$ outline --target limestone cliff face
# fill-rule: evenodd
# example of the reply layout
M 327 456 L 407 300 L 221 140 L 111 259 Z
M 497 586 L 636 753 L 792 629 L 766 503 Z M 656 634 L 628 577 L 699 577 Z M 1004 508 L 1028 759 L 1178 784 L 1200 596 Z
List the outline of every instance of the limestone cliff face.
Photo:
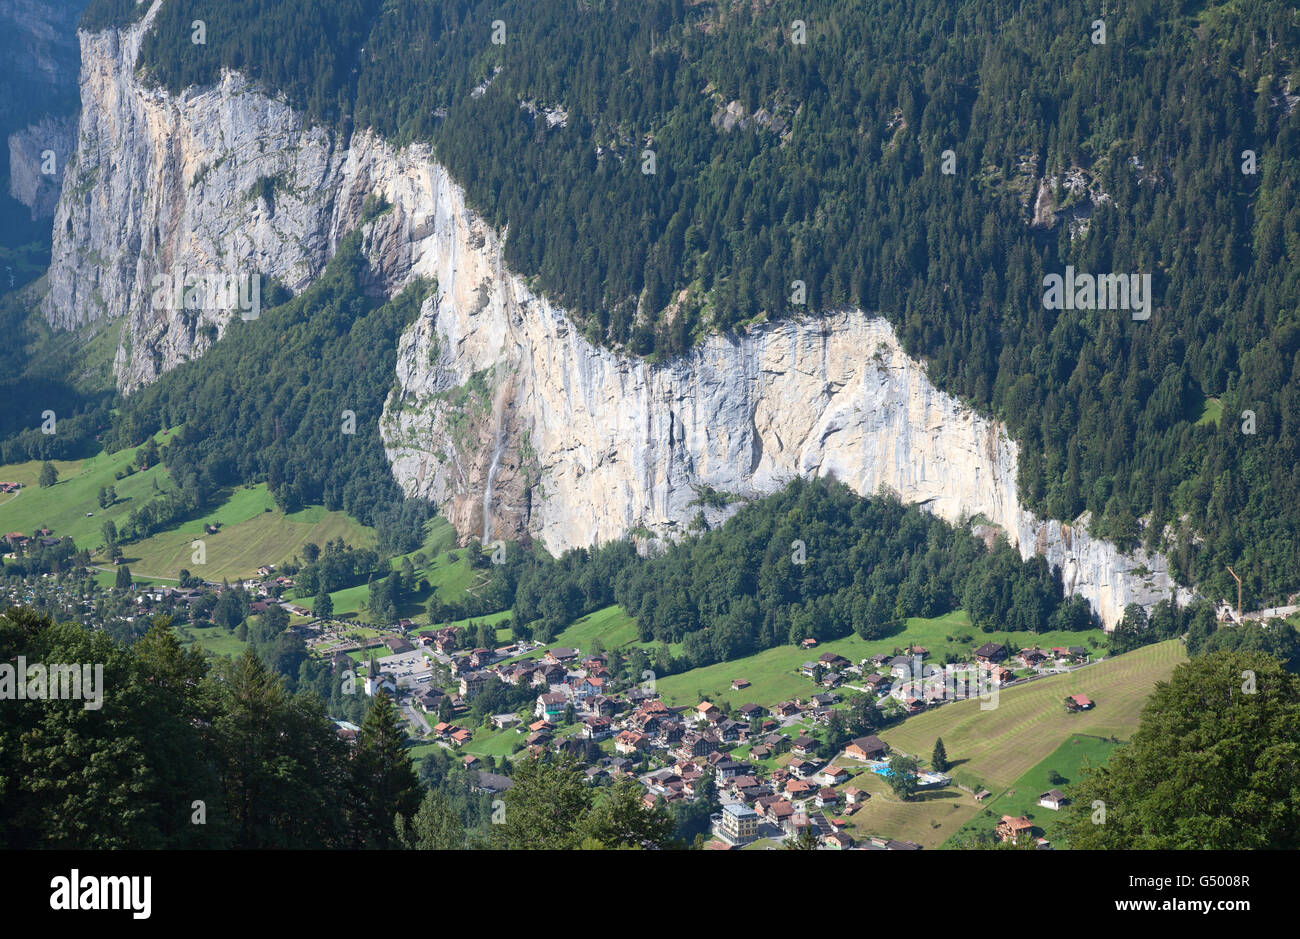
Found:
M 47 314 L 58 325 L 127 316 L 118 362 L 119 384 L 129 391 L 206 348 L 235 313 L 228 310 L 175 311 L 150 304 L 152 277 L 175 269 L 253 271 L 298 289 L 313 280 L 346 232 L 362 225 L 365 249 L 382 288 L 393 293 L 416 276 L 436 278 L 438 287 L 400 342 L 397 372 L 380 426 L 394 474 L 409 494 L 434 500 L 465 538 L 535 537 L 553 552 L 636 533 L 672 539 L 698 511 L 696 487 L 707 486 L 740 499 L 772 492 L 795 475 L 833 475 L 865 495 L 885 487 L 953 522 L 981 518 L 1005 532 L 1025 556 L 1042 552 L 1111 627 L 1129 602 L 1149 604 L 1170 594 L 1162 558 L 1126 557 L 1076 524 L 1039 520 L 1020 507 L 1016 482 L 1018 449 L 1001 425 L 976 414 L 929 383 L 922 365 L 905 355 L 887 321 L 855 310 L 762 326 L 739 336 L 715 336 L 684 357 L 655 365 L 590 344 L 563 313 L 504 267 L 500 236 L 466 206 L 463 192 L 423 146 L 395 149 L 370 133 L 357 134 L 345 145 L 230 74 L 216 86 L 173 96 L 143 87 L 133 74 L 135 50 L 157 7 L 131 30 L 82 36 L 82 114 L 76 160 L 67 173 L 57 214 Z M 369 195 L 381 195 L 392 208 L 363 223 L 361 207 Z M 735 510 L 705 510 L 712 523 Z
M 11 197 L 30 208 L 32 220 L 52 217 L 59 198 L 64 168 L 73 151 L 77 122 L 75 117 L 47 117 L 8 136 L 10 176 L 9 189 Z

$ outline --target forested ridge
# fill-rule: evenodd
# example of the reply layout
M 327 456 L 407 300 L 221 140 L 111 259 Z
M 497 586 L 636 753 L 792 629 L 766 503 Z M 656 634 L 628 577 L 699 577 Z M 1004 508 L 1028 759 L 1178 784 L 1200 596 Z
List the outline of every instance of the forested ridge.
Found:
M 1298 12 L 1285 2 L 1135 2 L 1105 16 L 1106 42 L 1094 43 L 1096 11 L 1083 3 L 811 0 L 798 9 L 808 41 L 793 43 L 790 8 L 743 3 L 625 2 L 348 2 L 168 0 L 142 49 L 140 66 L 172 90 L 213 80 L 222 66 L 240 67 L 344 135 L 368 126 L 399 142 L 427 138 L 485 217 L 508 231 L 507 261 L 568 307 L 592 338 L 643 354 L 676 354 L 703 332 L 804 311 L 857 306 L 889 317 L 941 387 L 1006 420 L 1021 445 L 1021 497 L 1041 515 L 1068 520 L 1090 510 L 1094 532 L 1122 543 L 1165 547 L 1180 578 L 1226 596 L 1228 562 L 1244 575 L 1249 603 L 1295 590 L 1300 528 L 1300 208 L 1296 194 Z M 1137 323 L 1118 311 L 1043 310 L 1041 278 L 1070 264 L 1082 271 L 1152 274 L 1155 297 L 1152 319 Z M 1043 231 L 1028 225 L 1038 182 L 1078 168 L 1106 198 L 1091 206 L 1086 234 L 1068 220 Z M 106 0 L 88 8 L 85 22 L 103 25 L 135 10 Z M 748 123 L 725 130 L 718 121 L 733 100 Z M 1077 209 L 1079 195 L 1058 187 L 1056 206 Z M 207 23 L 207 45 L 190 42 L 193 19 Z M 793 280 L 807 284 L 805 305 L 791 304 Z M 1244 150 L 1258 155 L 1258 173 L 1242 173 Z M 655 174 L 642 173 L 644 149 L 655 152 Z M 504 45 L 491 42 L 494 21 L 504 23 Z M 1255 413 L 1254 433 L 1242 433 L 1244 410 Z M 949 148 L 957 170 L 940 171 Z
M 254 320 L 232 319 L 223 338 L 199 359 L 184 363 L 123 402 L 105 442 L 109 449 L 131 445 L 157 429 L 183 425 L 164 452 L 168 470 L 180 488 L 180 496 L 150 515 L 148 505 L 133 514 L 127 537 L 143 537 L 208 504 L 223 488 L 263 481 L 286 513 L 311 503 L 346 512 L 378 530 L 381 548 L 393 554 L 412 550 L 423 541 L 423 524 L 434 512 L 426 501 L 406 499 L 390 471 L 377 424 L 395 379 L 397 342 L 403 329 L 413 321 L 429 285 L 417 281 L 388 302 L 367 294 L 367 270 L 358 232 L 346 237 L 323 274 L 306 291 L 284 303 L 282 288 L 273 289 L 271 307 Z
M 902 633 L 907 617 L 934 617 L 965 608 L 975 628 L 1034 632 L 1089 629 L 1098 625 L 1085 599 L 1064 597 L 1060 575 L 1038 555 L 1026 561 L 1001 537 L 988 546 L 968 532 L 888 496 L 861 498 L 839 482 L 795 479 L 778 493 L 747 505 L 718 528 L 681 541 L 659 555 L 642 559 L 627 539 L 594 549 L 574 549 L 556 559 L 512 553 L 492 574 L 513 587 L 513 621 L 544 643 L 575 619 L 616 602 L 635 618 L 642 642 L 682 643 L 680 656 L 670 661 L 661 652 L 655 668 L 663 675 L 746 656 L 769 648 L 810 638 L 823 642 L 855 634 L 869 640 Z

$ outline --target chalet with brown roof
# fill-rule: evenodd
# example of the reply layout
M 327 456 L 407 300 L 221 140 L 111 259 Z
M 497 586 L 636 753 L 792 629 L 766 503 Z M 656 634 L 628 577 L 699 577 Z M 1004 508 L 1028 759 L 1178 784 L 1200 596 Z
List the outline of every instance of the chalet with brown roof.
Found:
M 637 730 L 647 734 L 654 734 L 658 732 L 663 718 L 660 713 L 649 713 L 639 710 L 628 718 L 627 723 Z
M 708 701 L 702 701 L 696 706 L 695 711 L 696 719 L 702 721 L 706 721 L 714 723 L 721 719 L 723 715 L 720 708 Z
M 864 762 L 870 760 L 876 760 L 883 759 L 889 751 L 888 745 L 874 735 L 870 735 L 853 739 L 845 748 L 845 755 L 849 758 Z
M 1036 667 L 1048 660 L 1049 654 L 1043 650 L 1036 648 L 1021 649 L 1017 657 L 1020 662 L 1026 667 Z
M 1018 843 L 1020 837 L 1031 835 L 1034 825 L 1026 818 L 1003 815 L 995 830 L 999 840 L 1005 842 Z
M 787 767 L 794 776 L 801 779 L 810 779 L 816 775 L 821 769 L 823 764 L 818 759 L 805 759 L 796 757 L 787 764 Z
M 747 680 L 742 678 L 732 679 L 730 685 L 732 690 L 742 690 L 750 686 L 750 682 Z
M 619 733 L 615 739 L 615 748 L 617 752 L 626 754 L 635 753 L 645 748 L 647 741 L 646 735 L 633 731 L 626 730 Z
M 825 785 L 839 785 L 849 780 L 850 774 L 845 768 L 828 765 L 821 771 L 821 779 Z
M 840 801 L 840 794 L 833 788 L 825 787 L 818 790 L 815 798 L 815 802 L 818 807 L 822 807 L 830 805 L 837 805 Z
M 853 839 L 846 833 L 842 831 L 835 831 L 823 837 L 823 841 L 827 848 L 833 850 L 847 850 L 853 846 Z
M 739 741 L 742 735 L 747 733 L 748 729 L 746 725 L 734 720 L 727 718 L 717 723 L 717 731 L 721 741 L 733 743 Z
M 793 740 L 792 745 L 792 750 L 796 755 L 805 756 L 816 751 L 819 742 L 814 738 L 804 735 L 800 735 Z
M 685 733 L 685 725 L 678 721 L 671 721 L 667 720 L 659 723 L 658 736 L 663 743 L 670 745 L 678 744 L 683 740 Z
M 1094 702 L 1085 695 L 1081 694 L 1075 694 L 1065 698 L 1065 705 L 1067 710 L 1073 712 L 1077 711 L 1088 710 L 1094 707 Z
M 757 777 L 747 774 L 739 774 L 731 778 L 730 783 L 730 788 L 734 791 L 738 791 L 747 788 L 751 788 L 758 785 L 758 781 Z
M 692 733 L 684 734 L 680 748 L 681 754 L 688 757 L 707 757 L 718 752 L 718 740 L 711 734 Z
M 1056 789 L 1052 789 L 1041 794 L 1037 804 L 1042 807 L 1057 811 L 1070 802 L 1064 793 Z
M 575 649 L 564 647 L 557 647 L 547 651 L 544 657 L 545 662 L 552 665 L 560 665 L 565 664 L 571 661 L 576 657 L 577 653 Z
M 437 688 L 432 688 L 427 691 L 421 693 L 417 695 L 416 700 L 425 713 L 436 713 L 441 707 L 443 702 L 446 698 L 446 694 Z
M 741 775 L 747 775 L 752 772 L 752 768 L 749 764 L 729 759 L 724 757 L 713 763 L 715 774 L 720 780 L 729 780 Z
M 562 666 L 554 665 L 542 665 L 535 670 L 532 681 L 535 686 L 548 686 L 565 684 L 567 677 L 567 672 Z
M 850 666 L 852 662 L 841 655 L 831 652 L 827 652 L 819 655 L 818 662 L 825 668 L 838 670 Z
M 1007 651 L 1005 646 L 1001 643 L 988 642 L 980 646 L 974 650 L 974 655 L 977 661 L 984 664 L 991 664 L 1000 662 L 1007 657 Z
M 604 695 L 595 695 L 586 699 L 583 703 L 584 709 L 600 716 L 611 717 L 619 711 L 618 704 L 614 699 Z
M 870 798 L 870 793 L 855 786 L 848 786 L 842 791 L 846 802 L 851 805 L 855 805 L 864 802 Z
M 480 669 L 485 668 L 497 661 L 497 657 L 494 651 L 486 649 L 476 649 L 471 652 L 469 656 L 470 664 L 473 668 Z
M 794 807 L 790 801 L 774 797 L 773 801 L 766 805 L 764 815 L 767 820 L 782 827 L 785 822 L 794 815 Z

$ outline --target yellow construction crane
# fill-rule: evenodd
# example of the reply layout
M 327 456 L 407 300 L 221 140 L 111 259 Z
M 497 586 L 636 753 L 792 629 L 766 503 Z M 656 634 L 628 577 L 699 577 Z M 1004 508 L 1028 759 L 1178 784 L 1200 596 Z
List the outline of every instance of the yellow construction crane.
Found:
M 1242 620 L 1242 582 L 1229 565 L 1227 569 L 1237 583 L 1238 589 L 1238 602 L 1237 606 L 1238 620 L 1240 623 Z

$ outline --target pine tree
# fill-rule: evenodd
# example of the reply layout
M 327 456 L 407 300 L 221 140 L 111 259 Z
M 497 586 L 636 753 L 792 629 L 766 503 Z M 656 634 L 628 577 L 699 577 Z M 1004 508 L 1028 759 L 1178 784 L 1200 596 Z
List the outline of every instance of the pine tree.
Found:
M 591 806 L 591 793 L 576 762 L 569 756 L 551 760 L 531 759 L 521 761 L 514 774 L 514 786 L 504 794 L 505 816 L 503 824 L 494 826 L 494 835 L 502 849 L 535 849 L 566 850 L 576 848 L 583 838 L 578 826 Z
M 937 772 L 943 773 L 947 771 L 950 766 L 943 743 L 941 738 L 937 738 L 932 754 L 931 761 L 932 768 Z
M 42 465 L 38 479 L 38 483 L 41 488 L 47 488 L 52 486 L 58 481 L 58 472 L 51 462 L 45 461 Z
M 593 839 L 606 848 L 666 848 L 672 841 L 674 826 L 663 804 L 659 802 L 648 809 L 643 803 L 644 790 L 636 780 L 623 779 L 613 786 L 590 812 L 581 825 L 583 837 Z
M 332 598 L 328 592 L 322 587 L 321 591 L 317 595 L 313 604 L 313 612 L 319 618 L 324 619 L 328 619 L 332 617 L 334 612 Z
M 401 812 L 396 816 L 395 825 L 397 844 L 409 850 L 457 850 L 465 848 L 465 832 L 461 821 L 452 808 L 445 794 L 439 790 L 429 789 L 425 794 L 418 811 L 409 823 Z
M 361 727 L 351 762 L 355 812 L 352 824 L 354 842 L 359 846 L 387 848 L 396 844 L 395 817 L 399 814 L 409 817 L 420 807 L 420 787 L 418 777 L 405 748 L 406 737 L 398 710 L 382 688 L 375 695 Z
M 1065 813 L 1065 827 L 1071 848 L 1090 849 L 1209 850 L 1294 849 L 1300 846 L 1300 780 L 1295 771 L 1296 727 L 1300 725 L 1300 680 L 1270 655 L 1257 651 L 1209 652 L 1177 666 L 1168 681 L 1158 683 L 1142 711 L 1140 724 L 1129 742 L 1114 751 L 1104 766 L 1085 765 L 1081 779 L 1071 787 L 1072 803 Z

